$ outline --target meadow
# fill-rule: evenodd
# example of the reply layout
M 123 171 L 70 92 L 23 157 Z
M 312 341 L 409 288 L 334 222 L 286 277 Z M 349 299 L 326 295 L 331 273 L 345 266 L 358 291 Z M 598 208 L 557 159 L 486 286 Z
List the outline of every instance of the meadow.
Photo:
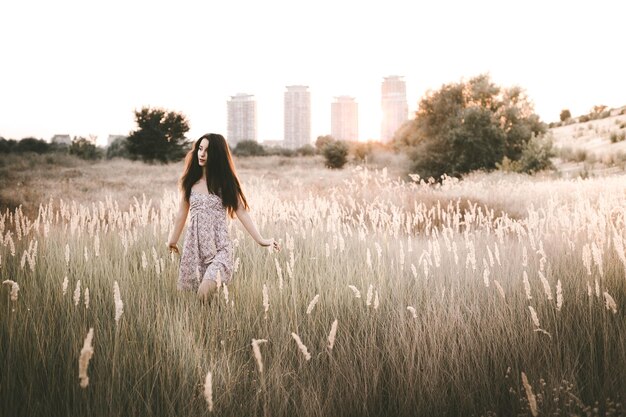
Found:
M 253 216 L 264 236 L 280 239 L 283 251 L 273 253 L 256 245 L 236 220 L 229 222 L 234 244 L 236 272 L 230 285 L 223 286 L 210 304 L 201 304 L 194 295 L 176 291 L 178 257 L 168 253 L 165 243 L 177 209 L 176 181 L 182 166 L 151 166 L 123 161 L 100 163 L 33 159 L 3 161 L 0 197 L 0 278 L 9 281 L 0 288 L 0 416 L 115 416 L 243 416 L 588 415 L 625 416 L 626 382 L 626 177 L 622 175 L 583 179 L 564 179 L 499 173 L 471 175 L 461 181 L 451 178 L 438 183 L 400 176 L 401 170 L 382 165 L 352 166 L 340 171 L 326 170 L 319 159 L 242 159 L 236 161 Z

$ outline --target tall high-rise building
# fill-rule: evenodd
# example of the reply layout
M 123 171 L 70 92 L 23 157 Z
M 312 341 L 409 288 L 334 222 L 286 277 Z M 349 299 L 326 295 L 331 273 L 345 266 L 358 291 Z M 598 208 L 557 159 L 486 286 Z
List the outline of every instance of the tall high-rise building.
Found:
M 241 141 L 250 140 L 257 141 L 257 125 L 256 102 L 253 95 L 245 94 L 239 94 L 231 97 L 227 104 L 227 139 L 229 146 L 234 147 Z
M 335 97 L 335 101 L 331 105 L 331 136 L 337 140 L 358 141 L 358 104 L 353 97 L 344 96 Z
M 311 106 L 310 93 L 307 86 L 295 85 L 293 86 L 286 86 L 287 90 L 284 94 L 284 145 L 286 148 L 295 149 L 311 143 Z
M 406 96 L 406 84 L 402 76 L 390 76 L 384 78 L 381 89 L 382 95 L 381 103 L 382 107 L 381 142 L 388 142 L 392 140 L 395 132 L 402 124 L 408 120 L 408 106 Z

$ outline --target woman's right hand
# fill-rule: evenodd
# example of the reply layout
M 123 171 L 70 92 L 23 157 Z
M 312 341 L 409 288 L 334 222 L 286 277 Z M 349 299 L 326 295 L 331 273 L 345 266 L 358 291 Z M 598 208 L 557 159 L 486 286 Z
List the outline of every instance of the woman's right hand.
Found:
M 179 254 L 179 250 L 176 243 L 174 243 L 168 242 L 167 245 L 170 252 L 170 253 L 175 252 L 173 253 Z

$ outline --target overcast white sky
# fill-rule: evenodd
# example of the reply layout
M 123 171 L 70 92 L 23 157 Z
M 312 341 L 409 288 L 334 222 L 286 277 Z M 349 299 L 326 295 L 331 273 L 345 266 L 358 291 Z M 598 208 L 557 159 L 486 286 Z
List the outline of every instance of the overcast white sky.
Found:
M 416 109 L 419 98 L 428 90 L 488 71 L 495 83 L 505 86 L 518 85 L 526 89 L 543 121 L 557 121 L 560 110 L 568 107 L 574 115 L 585 113 L 594 105 L 622 106 L 626 104 L 626 70 L 624 24 L 626 4 L 619 1 L 488 1 L 411 1 L 389 0 L 374 2 L 330 0 L 196 1 L 115 0 L 106 2 L 59 0 L 7 0 L 0 2 L 0 136 L 17 139 L 28 136 L 50 139 L 53 134 L 90 135 L 126 134 L 135 128 L 133 110 L 146 106 L 157 106 L 184 113 L 190 121 L 190 139 L 207 132 L 226 133 L 226 100 L 240 91 L 257 97 L 259 141 L 283 138 L 283 94 L 287 84 L 309 85 L 312 99 L 312 137 L 330 133 L 330 103 L 335 95 L 352 95 L 358 100 L 360 139 L 378 138 L 380 131 L 380 86 L 384 75 L 405 75 L 410 112 Z

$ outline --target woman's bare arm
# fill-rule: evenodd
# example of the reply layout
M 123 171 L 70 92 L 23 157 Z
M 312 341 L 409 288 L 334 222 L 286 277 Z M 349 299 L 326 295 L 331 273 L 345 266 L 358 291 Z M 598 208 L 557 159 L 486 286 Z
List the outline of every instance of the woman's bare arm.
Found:
M 175 219 L 174 223 L 174 227 L 171 231 L 168 240 L 167 245 L 170 250 L 179 253 L 177 245 L 179 238 L 185 224 L 189 209 L 189 202 L 185 198 L 184 194 L 181 193 L 178 212 Z
M 235 212 L 237 217 L 251 237 L 260 245 L 265 247 L 272 246 L 276 250 L 280 250 L 279 244 L 273 239 L 266 239 L 262 237 L 260 233 L 259 233 L 255 224 L 247 210 L 244 207 L 242 203 L 240 203 L 237 210 Z

